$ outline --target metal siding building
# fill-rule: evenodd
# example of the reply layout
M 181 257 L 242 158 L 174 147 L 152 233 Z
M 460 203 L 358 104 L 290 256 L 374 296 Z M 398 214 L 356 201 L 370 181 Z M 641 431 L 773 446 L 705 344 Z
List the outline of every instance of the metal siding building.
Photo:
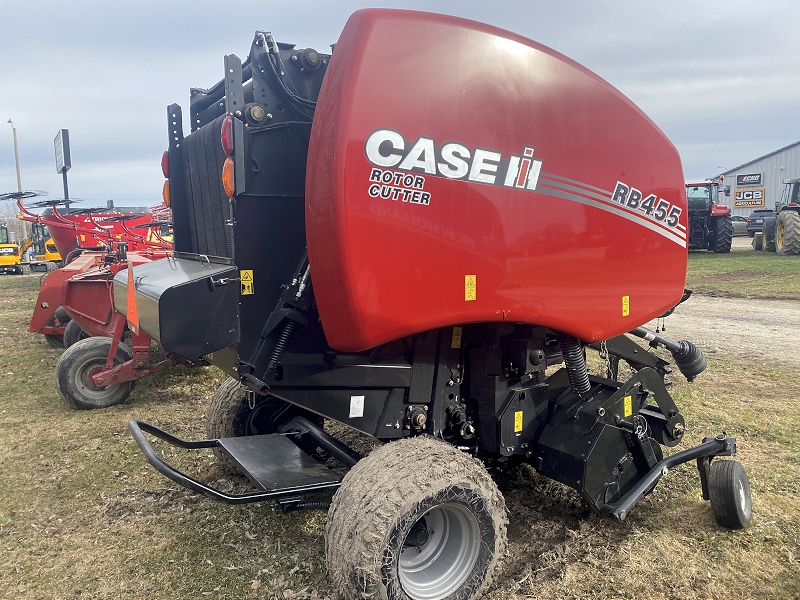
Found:
M 783 180 L 800 177 L 800 141 L 794 143 L 743 164 L 723 173 L 724 178 L 723 186 L 730 186 L 730 196 L 720 195 L 720 201 L 731 207 L 733 215 L 748 216 L 754 208 L 774 208 L 776 202 L 780 200 L 783 187 Z M 737 176 L 752 175 L 762 174 L 760 183 L 754 183 L 737 181 Z M 761 199 L 756 198 L 759 190 L 763 190 L 763 204 L 757 204 Z M 735 205 L 749 202 L 751 205 L 741 206 Z

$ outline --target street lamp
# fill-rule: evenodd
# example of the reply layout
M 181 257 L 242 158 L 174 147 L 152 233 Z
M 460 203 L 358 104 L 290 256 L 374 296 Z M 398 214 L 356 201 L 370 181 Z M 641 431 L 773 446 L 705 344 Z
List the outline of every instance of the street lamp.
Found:
M 7 123 L 11 124 L 13 136 L 15 158 L 16 170 L 18 189 L 19 192 L 22 192 L 21 180 L 19 163 L 16 130 L 13 123 L 11 119 L 8 119 Z

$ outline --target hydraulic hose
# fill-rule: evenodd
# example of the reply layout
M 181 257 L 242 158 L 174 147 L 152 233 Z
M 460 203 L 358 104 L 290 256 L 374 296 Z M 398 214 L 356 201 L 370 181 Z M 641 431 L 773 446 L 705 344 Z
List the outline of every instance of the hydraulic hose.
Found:
M 576 394 L 581 397 L 587 394 L 591 389 L 586 362 L 581 341 L 573 336 L 559 332 L 558 337 L 567 371 L 571 389 Z
M 677 341 L 672 340 L 654 332 L 644 327 L 638 327 L 630 331 L 631 334 L 641 338 L 653 344 L 664 347 L 671 353 L 676 365 L 689 382 L 693 381 L 697 376 L 705 370 L 707 363 L 705 356 L 697 346 L 690 342 L 685 340 Z

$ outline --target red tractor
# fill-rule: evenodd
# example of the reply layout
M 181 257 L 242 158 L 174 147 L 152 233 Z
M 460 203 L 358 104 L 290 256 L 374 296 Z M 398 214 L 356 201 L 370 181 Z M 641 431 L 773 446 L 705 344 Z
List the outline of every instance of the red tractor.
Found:
M 733 222 L 730 214 L 731 210 L 729 206 L 719 203 L 719 183 L 715 181 L 707 181 L 696 183 L 687 183 L 686 188 L 688 211 L 689 235 L 689 250 L 707 249 L 717 253 L 729 253 L 731 248 L 733 235 Z
M 165 172 L 174 219 L 175 256 L 143 264 L 114 278 L 116 307 L 168 351 L 191 361 L 206 360 L 230 375 L 207 409 L 208 440 L 185 441 L 140 420 L 128 425 L 150 464 L 174 482 L 229 503 L 270 501 L 284 510 L 327 508 L 326 561 L 337 598 L 470 599 L 483 595 L 506 548 L 507 513 L 493 474 L 523 463 L 577 491 L 593 510 L 623 520 L 674 466 L 696 460 L 704 495 L 722 526 L 747 527 L 751 517 L 750 487 L 743 466 L 732 459 L 737 441 L 723 433 L 666 457 L 663 448 L 680 445 L 687 426 L 668 390 L 670 365 L 633 341 L 626 333 L 668 350 L 681 373 L 691 381 L 706 368 L 705 356 L 689 341 L 673 341 L 641 326 L 672 309 L 684 296 L 688 239 L 687 202 L 680 159 L 674 146 L 649 118 L 612 86 L 574 61 L 527 38 L 480 23 L 427 13 L 372 9 L 353 14 L 330 55 L 277 41 L 269 32 L 257 31 L 245 61 L 226 55 L 223 80 L 208 89 L 192 89 L 188 135 L 177 103 L 167 108 L 169 140 Z M 211 448 L 254 483 L 250 493 L 228 494 L 180 472 L 151 447 L 147 434 L 186 448 Z M 365 458 L 325 430 L 323 420 L 337 421 L 384 443 Z M 602 377 L 588 373 L 585 350 L 598 347 L 609 364 Z M 630 364 L 635 374 L 618 382 L 618 361 Z M 347 471 L 343 478 L 325 462 L 338 461 Z

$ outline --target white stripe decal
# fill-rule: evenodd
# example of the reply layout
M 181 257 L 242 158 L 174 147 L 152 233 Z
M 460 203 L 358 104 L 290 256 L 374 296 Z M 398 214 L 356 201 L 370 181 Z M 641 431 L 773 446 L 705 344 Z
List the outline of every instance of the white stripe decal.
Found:
M 594 200 L 554 188 L 546 187 L 542 181 L 537 188 L 537 192 L 573 201 L 608 212 L 645 227 L 656 233 L 663 236 L 682 247 L 686 248 L 687 246 L 685 238 L 681 237 L 679 233 L 674 233 L 663 227 L 646 219 L 628 211 L 610 202 L 610 198 L 605 202 Z

